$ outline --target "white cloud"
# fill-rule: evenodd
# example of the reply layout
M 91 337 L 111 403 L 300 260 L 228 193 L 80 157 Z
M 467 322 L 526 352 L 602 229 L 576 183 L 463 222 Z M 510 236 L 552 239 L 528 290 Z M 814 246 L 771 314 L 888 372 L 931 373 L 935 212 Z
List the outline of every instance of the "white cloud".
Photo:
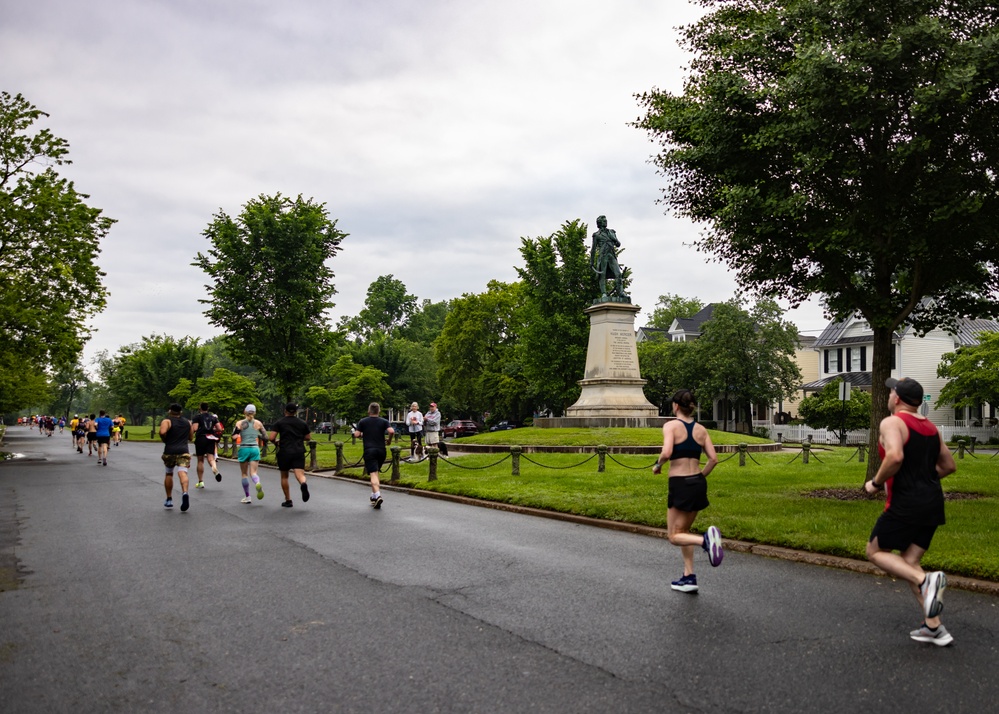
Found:
M 21 93 L 52 116 L 46 125 L 70 142 L 74 164 L 65 171 L 107 216 L 118 219 L 100 256 L 112 296 L 87 353 L 120 347 L 152 332 L 205 337 L 215 334 L 198 303 L 206 277 L 190 261 L 208 245 L 201 233 L 219 208 L 231 214 L 260 193 L 302 194 L 325 202 L 348 236 L 335 263 L 338 315 L 360 311 L 369 282 L 390 272 L 419 297 L 439 300 L 484 290 L 488 279 L 514 280 L 520 237 L 552 234 L 564 221 L 606 214 L 626 247 L 622 261 L 634 268 L 633 299 L 648 313 L 661 293 L 677 293 L 710 301 L 731 298 L 735 283 L 727 269 L 686 246 L 698 236 L 698 227 L 662 213 L 660 179 L 647 159 L 657 149 L 642 132 L 627 125 L 641 114 L 633 95 L 653 88 L 681 89 L 687 58 L 677 45 L 675 27 L 694 20 L 702 9 L 686 2 L 513 0 L 504 3 L 291 1 L 281 2 L 40 0 L 6 9 L 0 43 L 5 49 L 0 88 Z M 819 329 L 824 321 L 814 305 L 792 314 L 802 329 Z

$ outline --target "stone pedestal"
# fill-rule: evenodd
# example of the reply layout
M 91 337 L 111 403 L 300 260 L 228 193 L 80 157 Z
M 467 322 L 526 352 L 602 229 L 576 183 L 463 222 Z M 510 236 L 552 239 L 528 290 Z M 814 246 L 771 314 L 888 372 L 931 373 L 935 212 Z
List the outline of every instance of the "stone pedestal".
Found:
M 591 323 L 584 377 L 579 383 L 582 388 L 580 398 L 566 412 L 567 418 L 628 418 L 635 425 L 653 426 L 662 423 L 657 407 L 647 400 L 643 391 L 645 381 L 640 375 L 634 326 L 634 320 L 640 308 L 629 303 L 608 302 L 594 305 L 586 309 Z

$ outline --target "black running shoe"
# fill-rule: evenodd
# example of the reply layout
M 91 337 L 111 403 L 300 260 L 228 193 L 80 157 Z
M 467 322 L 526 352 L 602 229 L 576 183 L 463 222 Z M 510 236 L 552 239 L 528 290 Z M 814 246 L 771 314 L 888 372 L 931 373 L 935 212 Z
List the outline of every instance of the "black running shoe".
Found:
M 310 494 L 306 483 L 302 483 L 301 488 L 302 498 L 303 502 L 308 502 L 310 498 Z
M 376 510 L 380 509 L 383 503 L 383 499 L 379 496 L 374 500 L 372 502 L 372 507 Z
M 180 510 L 185 513 L 189 508 L 189 496 L 186 492 L 182 494 L 182 500 Z
M 286 508 L 290 508 L 293 507 L 293 503 L 291 500 L 287 500 L 283 502 L 282 502 L 281 506 Z

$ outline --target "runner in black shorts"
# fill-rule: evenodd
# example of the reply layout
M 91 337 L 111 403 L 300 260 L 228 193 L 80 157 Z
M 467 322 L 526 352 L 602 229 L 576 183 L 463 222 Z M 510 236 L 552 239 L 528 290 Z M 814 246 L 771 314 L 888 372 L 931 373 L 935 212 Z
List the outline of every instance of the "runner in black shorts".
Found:
M 920 603 L 924 619 L 919 628 L 910 632 L 912 640 L 943 646 L 953 643 L 953 638 L 940 621 L 946 577 L 943 572 L 924 572 L 920 564 L 923 554 L 928 550 L 937 527 L 945 523 L 944 500 L 940 479 L 956 471 L 954 459 L 935 426 L 918 412 L 924 397 L 922 386 L 912 378 L 886 380 L 889 390 L 888 407 L 891 414 L 880 423 L 879 446 L 881 464 L 873 479 L 865 483 L 865 491 L 870 494 L 887 488 L 886 507 L 873 528 L 866 550 L 868 558 L 877 566 L 891 575 L 907 581 Z
M 87 431 L 86 435 L 89 457 L 99 452 L 99 447 L 97 443 L 96 424 L 96 414 L 90 414 L 86 424 Z
M 375 509 L 379 509 L 383 502 L 380 492 L 379 472 L 386 459 L 386 437 L 390 438 L 395 433 L 388 421 L 379 416 L 380 406 L 376 401 L 369 405 L 368 416 L 362 419 L 355 425 L 354 436 L 363 438 L 363 457 L 365 469 L 370 475 L 372 493 L 370 497 L 371 506 Z
M 294 402 L 286 404 L 284 416 L 273 424 L 268 439 L 279 447 L 276 458 L 281 477 L 281 486 L 285 499 L 281 505 L 289 508 L 293 506 L 289 489 L 289 472 L 294 472 L 296 479 L 300 485 L 303 502 L 307 502 L 310 497 L 305 475 L 305 441 L 311 440 L 311 432 L 306 422 L 297 416 L 298 405 Z
M 664 424 L 662 451 L 652 472 L 659 475 L 663 463 L 669 462 L 667 514 L 668 536 L 671 543 L 681 547 L 684 566 L 683 576 L 670 584 L 672 589 L 682 592 L 696 592 L 698 588 L 694 567 L 694 547 L 699 546 L 708 553 L 710 565 L 715 566 L 720 564 L 724 556 L 721 535 L 717 527 L 711 525 L 702 536 L 689 533 L 698 512 L 708 506 L 706 477 L 718 462 L 715 450 L 709 434 L 702 425 L 695 423 L 693 414 L 696 406 L 692 393 L 688 390 L 680 390 L 673 396 L 672 406 L 677 418 Z M 708 456 L 704 469 L 699 468 L 702 451 Z
M 203 401 L 199 407 L 199 412 L 191 421 L 197 461 L 197 481 L 195 488 L 204 489 L 203 477 L 205 460 L 207 460 L 217 482 L 221 482 L 221 475 L 217 467 L 216 456 L 216 450 L 219 439 L 216 428 L 219 424 L 219 419 L 209 412 L 209 404 Z

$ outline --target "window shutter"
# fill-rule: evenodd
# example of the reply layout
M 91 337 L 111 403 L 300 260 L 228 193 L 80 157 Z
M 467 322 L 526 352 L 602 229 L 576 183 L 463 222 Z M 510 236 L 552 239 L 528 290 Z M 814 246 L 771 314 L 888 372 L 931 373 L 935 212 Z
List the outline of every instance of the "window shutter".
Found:
M 838 347 L 837 352 L 837 356 L 838 372 L 843 372 L 843 349 Z
M 891 347 L 890 364 L 890 369 L 893 370 L 897 368 L 897 363 L 896 352 L 898 346 L 893 343 Z
M 826 349 L 824 352 L 824 373 L 829 374 L 829 354 L 830 350 Z
M 841 371 L 848 372 L 852 372 L 852 348 L 846 348 L 846 355 L 845 368 Z
M 860 351 L 860 369 L 863 373 L 867 371 L 866 350 L 866 346 L 861 346 Z

